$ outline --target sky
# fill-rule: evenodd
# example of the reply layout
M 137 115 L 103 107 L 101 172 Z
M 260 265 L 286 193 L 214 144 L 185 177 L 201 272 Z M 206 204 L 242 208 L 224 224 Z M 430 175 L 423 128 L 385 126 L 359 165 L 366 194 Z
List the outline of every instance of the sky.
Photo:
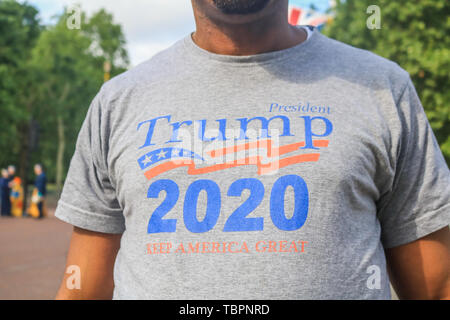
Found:
M 194 20 L 190 0 L 130 0 L 126 1 L 120 0 L 28 0 L 28 2 L 38 8 L 41 20 L 46 24 L 51 23 L 53 16 L 60 14 L 65 6 L 69 7 L 78 4 L 89 15 L 101 8 L 105 8 L 109 12 L 113 14 L 116 23 L 121 24 L 127 41 L 127 47 L 130 57 L 131 65 L 134 66 L 148 59 L 156 53 L 168 47 L 184 36 L 195 30 Z M 290 0 L 290 4 L 308 9 L 312 2 L 319 11 L 324 11 L 328 8 L 329 0 Z

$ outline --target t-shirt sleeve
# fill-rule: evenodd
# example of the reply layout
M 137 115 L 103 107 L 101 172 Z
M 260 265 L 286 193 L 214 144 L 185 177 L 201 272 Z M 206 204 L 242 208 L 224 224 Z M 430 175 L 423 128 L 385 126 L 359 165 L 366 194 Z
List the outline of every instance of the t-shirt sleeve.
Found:
M 105 233 L 120 234 L 126 229 L 122 210 L 116 196 L 114 185 L 109 175 L 107 162 L 109 127 L 108 121 L 109 117 L 107 112 L 101 104 L 100 93 L 93 99 L 81 129 L 77 140 L 75 152 L 72 158 L 61 196 L 55 213 L 56 217 L 70 224 L 87 230 Z
M 394 180 L 392 188 L 383 198 L 378 209 L 378 216 L 381 226 L 381 239 L 385 248 L 394 247 L 414 241 L 429 234 L 449 225 L 450 221 L 450 172 L 411 80 L 408 77 L 408 83 L 397 104 L 398 111 L 401 124 L 400 143 L 397 153 L 397 160 Z

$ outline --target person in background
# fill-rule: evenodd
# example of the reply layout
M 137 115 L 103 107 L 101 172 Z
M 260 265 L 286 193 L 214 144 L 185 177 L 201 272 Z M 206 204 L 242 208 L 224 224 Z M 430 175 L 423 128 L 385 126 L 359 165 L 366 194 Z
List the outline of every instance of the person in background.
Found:
M 21 217 L 23 212 L 23 197 L 24 195 L 20 177 L 15 177 L 10 183 L 11 190 L 10 194 L 11 210 L 11 215 L 15 217 Z
M 8 168 L 9 181 L 8 184 L 9 182 L 9 186 L 11 189 L 12 181 L 14 180 L 16 172 L 16 169 L 14 165 L 9 165 Z
M 39 218 L 43 218 L 44 216 L 44 202 L 46 194 L 46 185 L 47 181 L 46 176 L 43 170 L 42 165 L 38 164 L 37 163 L 34 167 L 34 171 L 36 175 L 35 186 L 35 187 L 37 191 L 38 199 L 37 204 L 39 211 Z
M 1 169 L 0 187 L 1 201 L 1 216 L 10 216 L 11 205 L 10 201 L 9 174 L 7 169 Z

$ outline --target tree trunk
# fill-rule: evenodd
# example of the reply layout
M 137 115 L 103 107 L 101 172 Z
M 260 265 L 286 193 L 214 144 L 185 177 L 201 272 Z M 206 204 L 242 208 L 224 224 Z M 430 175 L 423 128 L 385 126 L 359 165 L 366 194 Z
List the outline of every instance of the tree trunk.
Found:
M 61 115 L 57 115 L 57 122 L 58 144 L 57 150 L 56 169 L 56 187 L 58 191 L 59 192 L 60 192 L 62 188 L 62 184 L 64 168 L 63 167 L 64 163 L 65 141 L 65 131 L 64 133 L 65 128 L 63 119 Z
M 63 91 L 61 95 L 58 100 L 58 105 L 59 111 L 57 117 L 57 125 L 58 145 L 57 149 L 56 170 L 56 184 L 57 192 L 60 193 L 62 189 L 64 166 L 65 139 L 65 129 L 63 117 L 62 112 L 63 105 L 68 96 L 70 91 L 70 86 L 68 82 L 64 86 Z
M 20 145 L 19 150 L 19 161 L 18 168 L 19 166 L 19 171 L 18 173 L 24 183 L 26 182 L 27 172 L 27 157 L 29 146 L 29 138 L 28 140 L 29 132 L 29 128 L 26 124 L 21 124 L 19 127 L 20 132 L 19 137 L 20 137 L 18 142 Z
M 24 196 L 22 212 L 23 216 L 25 216 L 27 207 L 28 181 L 28 177 L 27 172 L 28 174 L 29 156 L 29 126 L 24 124 L 19 127 L 21 128 L 20 143 L 19 167 L 20 168 L 19 172 L 19 176 L 22 181 Z

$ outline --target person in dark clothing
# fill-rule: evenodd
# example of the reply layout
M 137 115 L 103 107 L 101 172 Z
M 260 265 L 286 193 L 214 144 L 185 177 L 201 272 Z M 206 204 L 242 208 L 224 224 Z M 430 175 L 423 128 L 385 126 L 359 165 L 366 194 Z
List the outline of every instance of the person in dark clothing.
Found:
M 43 218 L 44 216 L 44 202 L 46 194 L 46 185 L 47 181 L 46 176 L 41 165 L 37 163 L 34 167 L 34 171 L 36 175 L 35 186 L 37 190 L 38 194 L 38 200 L 37 204 L 39 211 L 39 218 Z
M 42 165 L 37 164 L 34 166 L 34 170 L 36 177 L 34 187 L 31 197 L 31 202 L 29 207 L 27 210 L 27 216 L 35 218 L 43 218 L 46 214 L 45 203 L 46 189 L 46 185 L 47 181 L 45 173 L 44 173 Z
M 0 185 L 1 203 L 1 216 L 10 216 L 11 207 L 10 196 L 10 192 L 9 183 L 10 181 L 8 171 L 9 170 L 3 169 L 1 171 Z
M 35 185 L 41 195 L 44 196 L 46 195 L 46 177 L 45 173 L 44 173 L 41 165 L 40 164 L 36 164 L 34 168 L 36 176 Z
M 7 171 L 8 169 L 9 181 L 10 182 L 15 178 L 16 172 L 16 167 L 13 165 L 9 165 Z

